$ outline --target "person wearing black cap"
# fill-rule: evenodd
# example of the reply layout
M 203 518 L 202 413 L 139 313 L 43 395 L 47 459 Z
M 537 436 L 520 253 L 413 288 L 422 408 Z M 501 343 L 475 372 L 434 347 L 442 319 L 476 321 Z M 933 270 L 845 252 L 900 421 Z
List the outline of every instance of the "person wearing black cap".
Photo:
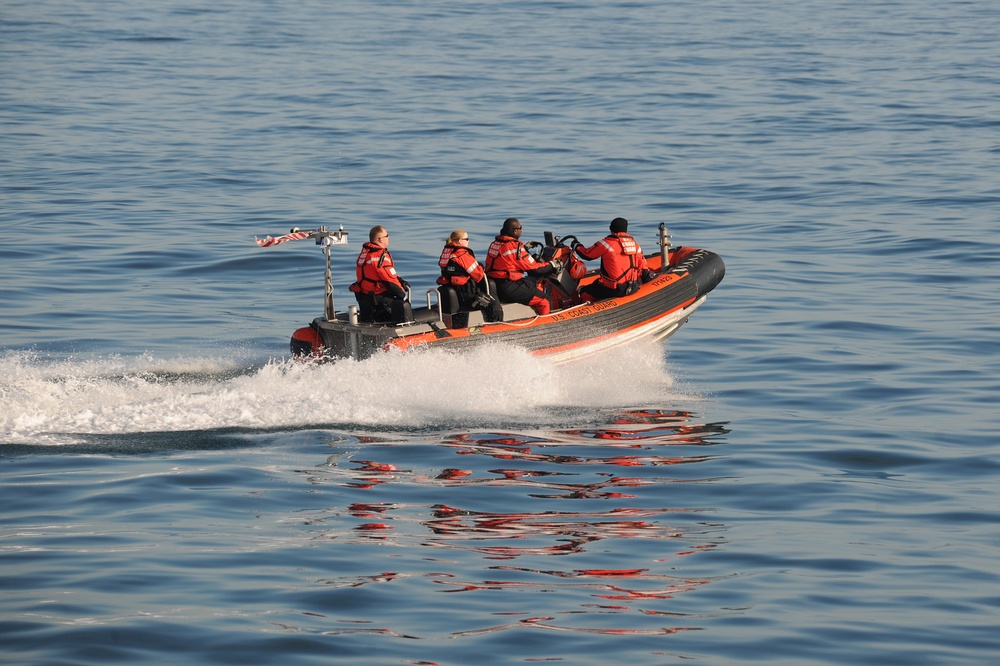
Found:
M 585 260 L 601 259 L 601 267 L 599 279 L 583 288 L 580 293 L 582 299 L 586 301 L 594 301 L 631 294 L 638 290 L 641 284 L 654 278 L 655 274 L 651 271 L 639 245 L 631 235 L 627 233 L 628 223 L 625 218 L 615 217 L 610 224 L 610 234 L 590 247 L 584 247 L 578 242 L 572 243 L 572 249 Z
M 500 233 L 491 244 L 488 250 L 485 263 L 486 275 L 495 281 L 500 302 L 527 304 L 540 316 L 550 313 L 552 302 L 551 294 L 540 281 L 540 277 L 559 273 L 562 267 L 561 261 L 555 260 L 543 263 L 536 261 L 528 251 L 528 247 L 519 240 L 522 232 L 521 222 L 516 218 L 508 218 L 504 222 Z

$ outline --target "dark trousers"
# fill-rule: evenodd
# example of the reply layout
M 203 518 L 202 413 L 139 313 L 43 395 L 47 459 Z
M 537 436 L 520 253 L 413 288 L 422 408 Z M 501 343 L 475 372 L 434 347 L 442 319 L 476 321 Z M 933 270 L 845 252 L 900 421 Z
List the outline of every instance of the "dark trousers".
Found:
M 412 320 L 412 311 L 408 303 L 400 299 L 393 298 L 385 294 L 373 294 L 357 292 L 355 296 L 359 306 L 359 321 L 368 323 L 381 322 L 400 323 Z
M 581 297 L 585 300 L 597 301 L 631 294 L 638 290 L 640 282 L 626 282 L 616 288 L 610 288 L 602 284 L 598 280 L 591 284 L 581 289 L 580 293 Z
M 509 280 L 497 279 L 496 282 L 499 300 L 503 302 L 529 305 L 534 298 L 542 298 L 552 303 L 551 293 L 541 285 L 539 278 L 525 277 L 519 280 Z

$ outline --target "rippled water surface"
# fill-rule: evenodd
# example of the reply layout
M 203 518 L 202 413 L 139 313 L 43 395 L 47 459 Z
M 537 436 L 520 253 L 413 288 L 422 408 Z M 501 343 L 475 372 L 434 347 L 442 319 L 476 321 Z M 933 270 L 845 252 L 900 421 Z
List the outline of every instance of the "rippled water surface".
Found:
M 11 2 L 0 8 L 0 653 L 3 663 L 704 664 L 985 664 L 997 660 L 1000 384 L 1000 248 L 996 236 L 1000 194 L 1000 8 L 989 2 L 444 2 Z M 727 277 L 675 338 L 557 367 L 514 348 L 484 348 L 457 357 L 429 351 L 308 367 L 287 360 L 288 335 L 322 312 L 322 254 L 307 242 L 259 250 L 252 238 L 300 227 L 344 224 L 352 245 L 333 256 L 338 305 L 346 305 L 358 241 L 374 223 L 387 225 L 398 269 L 419 291 L 432 285 L 442 239 L 453 228 L 468 229 L 481 256 L 503 218 L 515 215 L 533 240 L 546 230 L 596 241 L 619 214 L 648 251 L 663 221 L 676 243 L 713 249 L 727 261 Z

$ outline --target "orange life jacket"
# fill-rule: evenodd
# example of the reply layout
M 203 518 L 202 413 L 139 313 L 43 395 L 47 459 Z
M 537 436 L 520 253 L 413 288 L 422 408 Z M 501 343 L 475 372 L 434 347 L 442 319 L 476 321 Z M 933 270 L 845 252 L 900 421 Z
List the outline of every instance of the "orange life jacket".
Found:
M 350 291 L 378 295 L 391 291 L 386 283 L 395 283 L 402 291 L 402 286 L 396 274 L 391 256 L 387 249 L 371 242 L 365 242 L 356 262 L 356 273 L 357 281 L 349 287 Z
M 495 279 L 520 280 L 528 270 L 539 268 L 539 265 L 527 251 L 522 243 L 514 237 L 502 235 L 498 235 L 488 248 L 485 271 L 487 276 Z
M 589 248 L 578 248 L 577 253 L 586 259 L 592 259 L 601 258 L 601 266 L 599 283 L 611 289 L 616 289 L 621 285 L 630 282 L 636 282 L 641 280 L 643 271 L 647 266 L 645 259 L 638 244 L 630 234 L 623 232 L 610 234 Z
M 465 246 L 449 244 L 444 247 L 439 259 L 442 275 L 437 281 L 437 284 L 459 286 L 464 285 L 471 279 L 477 282 L 481 281 L 485 275 L 483 269 L 476 260 L 473 252 Z

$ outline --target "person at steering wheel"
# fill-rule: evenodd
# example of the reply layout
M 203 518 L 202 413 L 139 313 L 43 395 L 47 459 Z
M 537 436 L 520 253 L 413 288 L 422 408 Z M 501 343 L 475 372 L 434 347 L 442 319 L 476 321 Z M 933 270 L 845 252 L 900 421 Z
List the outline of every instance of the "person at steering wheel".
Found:
M 501 230 L 489 247 L 485 263 L 486 275 L 495 280 L 500 301 L 527 304 L 540 316 L 550 313 L 552 303 L 551 293 L 540 278 L 558 273 L 562 266 L 558 260 L 543 263 L 537 260 L 528 252 L 528 248 L 521 242 L 522 224 L 517 218 L 511 217 L 504 221 Z

